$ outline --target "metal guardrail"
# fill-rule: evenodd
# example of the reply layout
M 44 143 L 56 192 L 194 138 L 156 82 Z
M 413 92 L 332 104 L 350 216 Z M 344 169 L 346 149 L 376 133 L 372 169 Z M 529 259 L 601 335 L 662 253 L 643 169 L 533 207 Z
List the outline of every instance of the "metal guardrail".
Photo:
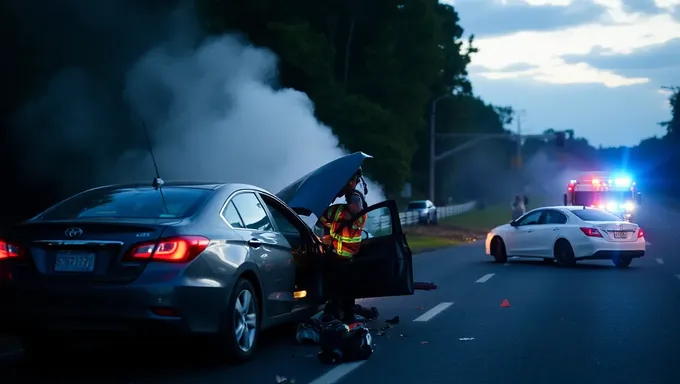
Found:
M 440 219 L 465 213 L 474 209 L 477 203 L 476 200 L 462 204 L 442 207 L 437 207 L 437 218 Z M 370 214 L 364 229 L 370 233 L 375 233 L 384 230 L 389 230 L 391 226 L 390 215 L 381 215 L 371 216 Z M 419 214 L 415 212 L 403 212 L 399 214 L 402 227 L 405 227 L 415 225 L 419 223 Z

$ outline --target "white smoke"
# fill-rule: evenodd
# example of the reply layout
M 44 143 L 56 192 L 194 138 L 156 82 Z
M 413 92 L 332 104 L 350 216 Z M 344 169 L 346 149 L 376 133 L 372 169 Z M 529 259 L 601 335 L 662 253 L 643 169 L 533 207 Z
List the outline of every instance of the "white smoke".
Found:
M 314 105 L 306 94 L 292 89 L 276 89 L 272 86 L 277 78 L 277 59 L 272 52 L 246 44 L 236 36 L 212 37 L 198 45 L 179 35 L 155 45 L 132 64 L 126 75 L 122 99 L 138 117 L 148 125 L 161 176 L 166 180 L 241 182 L 256 185 L 275 192 L 310 171 L 344 154 L 330 128 L 318 122 L 314 115 Z M 26 108 L 23 129 L 18 136 L 23 145 L 39 147 L 44 159 L 68 156 L 69 151 L 85 152 L 92 161 L 88 166 L 97 168 L 93 173 L 99 175 L 97 182 L 150 181 L 154 175 L 153 164 L 147 151 L 129 149 L 115 156 L 118 160 L 113 163 L 102 160 L 100 155 L 109 151 L 108 142 L 124 139 L 116 136 L 115 121 L 109 107 L 111 95 L 102 95 L 91 72 L 84 68 L 61 72 L 40 98 Z M 384 199 L 381 188 L 371 183 L 367 199 L 371 204 Z M 30 168 L 34 172 L 50 173 L 50 164 L 41 163 Z M 71 172 L 69 177 L 78 178 L 78 172 Z

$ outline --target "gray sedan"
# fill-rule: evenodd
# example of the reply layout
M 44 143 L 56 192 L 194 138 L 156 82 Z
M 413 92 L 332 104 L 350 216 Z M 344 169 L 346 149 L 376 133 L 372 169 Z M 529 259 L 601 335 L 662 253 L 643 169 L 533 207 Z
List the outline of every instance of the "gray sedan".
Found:
M 141 184 L 106 186 L 85 191 L 59 203 L 34 218 L 13 227 L 5 239 L 0 239 L 0 267 L 10 272 L 0 276 L 6 302 L 3 307 L 29 356 L 42 357 L 57 353 L 56 349 L 87 331 L 180 334 L 207 336 L 224 357 L 248 360 L 256 349 L 260 331 L 281 323 L 299 320 L 317 310 L 329 295 L 323 283 L 324 259 L 328 251 L 300 216 L 320 215 L 369 155 L 355 153 L 338 159 L 305 176 L 276 194 L 254 186 L 230 183 L 166 183 L 162 186 Z M 393 219 L 390 233 L 364 240 L 353 264 L 353 293 L 356 298 L 413 295 L 412 261 L 395 202 L 385 201 L 367 208 L 366 213 L 377 211 Z

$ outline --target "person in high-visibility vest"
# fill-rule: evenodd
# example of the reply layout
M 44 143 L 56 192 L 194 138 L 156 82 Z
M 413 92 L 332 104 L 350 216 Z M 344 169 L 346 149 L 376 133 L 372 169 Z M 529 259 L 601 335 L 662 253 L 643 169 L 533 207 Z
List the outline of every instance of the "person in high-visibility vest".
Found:
M 365 214 L 357 217 L 367 206 L 364 196 L 368 191 L 360 169 L 348 182 L 344 189 L 339 193 L 338 197 L 344 196 L 347 203 L 331 205 L 319 219 L 318 226 L 322 227 L 324 231 L 322 242 L 332 248 L 336 260 L 332 261 L 334 271 L 333 278 L 329 283 L 337 290 L 342 290 L 343 286 L 350 283 L 350 271 L 348 266 L 354 255 L 358 253 L 361 245 L 363 230 L 367 218 Z M 339 294 L 339 297 L 333 298 L 327 303 L 326 312 L 347 321 L 353 321 L 355 298 Z M 363 184 L 364 194 L 355 189 L 359 183 Z

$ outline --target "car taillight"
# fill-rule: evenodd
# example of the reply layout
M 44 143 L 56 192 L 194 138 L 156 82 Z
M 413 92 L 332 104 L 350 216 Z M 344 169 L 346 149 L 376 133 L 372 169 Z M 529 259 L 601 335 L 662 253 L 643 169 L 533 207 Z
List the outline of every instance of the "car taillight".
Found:
M 0 260 L 4 259 L 20 257 L 22 253 L 22 251 L 20 247 L 4 240 L 0 239 Z
M 126 256 L 126 260 L 131 261 L 138 261 L 147 260 L 169 262 L 187 262 L 193 259 L 207 248 L 210 242 L 210 239 L 200 236 L 182 236 L 178 237 L 164 238 L 154 242 L 149 242 L 136 245 L 130 250 Z
M 638 238 L 643 238 L 644 236 L 644 232 L 641 228 L 639 229 L 638 230 L 637 238 L 640 239 Z
M 581 227 L 580 229 L 586 236 L 591 237 L 603 237 L 599 230 L 595 229 L 596 228 Z

